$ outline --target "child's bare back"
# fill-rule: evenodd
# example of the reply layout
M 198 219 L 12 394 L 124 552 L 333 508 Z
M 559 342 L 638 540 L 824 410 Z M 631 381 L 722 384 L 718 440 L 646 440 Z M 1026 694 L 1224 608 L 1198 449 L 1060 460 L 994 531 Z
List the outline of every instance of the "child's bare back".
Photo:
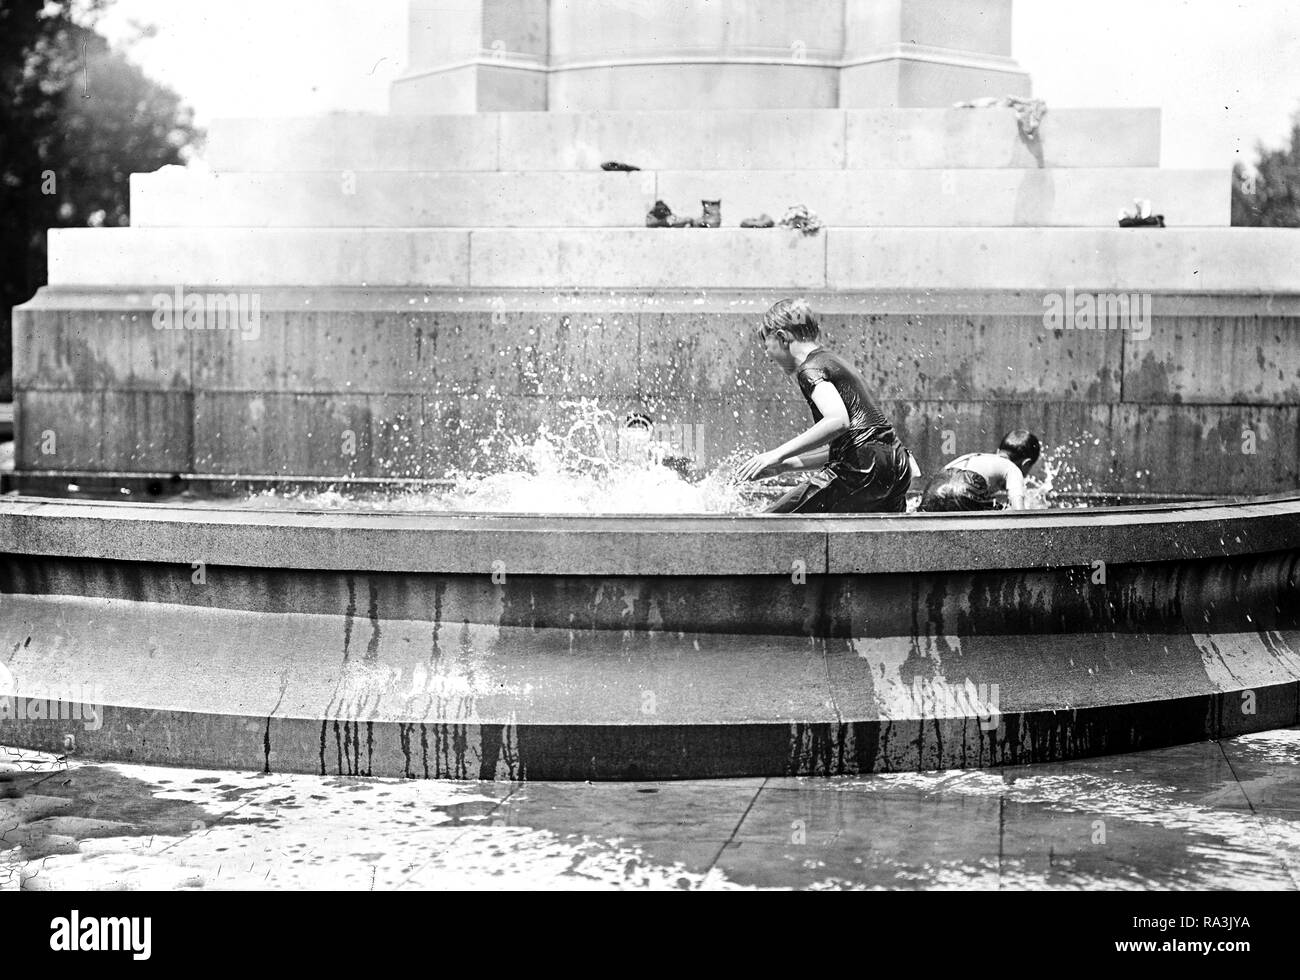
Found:
M 1041 455 L 1041 445 L 1037 437 L 1026 430 L 1015 430 L 1004 437 L 996 453 L 969 453 L 950 462 L 927 484 L 919 509 L 923 512 L 946 512 L 992 510 L 998 507 L 993 495 L 1003 491 L 1007 493 L 1010 509 L 1024 509 L 1025 477 Z

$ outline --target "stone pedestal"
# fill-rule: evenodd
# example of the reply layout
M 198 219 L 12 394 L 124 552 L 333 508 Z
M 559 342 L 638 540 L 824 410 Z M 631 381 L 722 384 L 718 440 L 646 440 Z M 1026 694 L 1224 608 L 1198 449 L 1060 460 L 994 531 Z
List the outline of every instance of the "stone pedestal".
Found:
M 740 0 L 626 0 L 616 4 L 582 0 L 416 0 L 412 3 L 409 69 L 393 86 L 392 111 L 417 114 L 484 111 L 906 107 L 946 106 L 959 100 L 1030 92 L 1029 78 L 1010 56 L 1011 0 L 767 0 L 760 5 Z
M 547 68 L 549 45 L 549 0 L 410 0 L 408 72 L 392 86 L 391 107 L 395 113 L 440 113 L 544 110 L 547 106 Z

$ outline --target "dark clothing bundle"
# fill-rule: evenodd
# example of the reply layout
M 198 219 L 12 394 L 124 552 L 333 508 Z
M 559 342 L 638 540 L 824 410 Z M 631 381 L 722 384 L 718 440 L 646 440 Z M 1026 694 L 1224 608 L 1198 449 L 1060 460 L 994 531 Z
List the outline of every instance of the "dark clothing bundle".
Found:
M 981 474 L 962 469 L 944 469 L 929 481 L 918 509 L 923 512 L 957 512 L 986 511 L 996 509 L 996 502 L 986 480 Z

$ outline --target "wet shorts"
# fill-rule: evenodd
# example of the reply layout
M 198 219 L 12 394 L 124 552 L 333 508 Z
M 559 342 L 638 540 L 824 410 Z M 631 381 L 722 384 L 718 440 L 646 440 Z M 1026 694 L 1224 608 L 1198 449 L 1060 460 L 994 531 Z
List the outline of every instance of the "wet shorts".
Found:
M 906 495 L 911 483 L 911 474 L 908 453 L 899 442 L 890 444 L 872 443 L 859 449 L 859 454 L 870 453 L 870 464 L 865 470 L 843 470 L 832 464 L 816 472 L 805 482 L 789 491 L 768 508 L 767 513 L 903 513 L 906 508 Z
M 931 479 L 925 489 L 919 508 L 923 512 L 949 512 L 984 511 L 996 509 L 996 503 L 984 477 L 972 471 L 962 469 L 942 470 Z

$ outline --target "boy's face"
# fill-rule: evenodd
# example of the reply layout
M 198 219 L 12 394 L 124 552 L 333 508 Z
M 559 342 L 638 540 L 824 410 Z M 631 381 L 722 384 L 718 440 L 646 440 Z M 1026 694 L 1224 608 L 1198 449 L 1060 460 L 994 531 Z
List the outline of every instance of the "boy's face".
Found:
M 795 361 L 789 350 L 789 342 L 782 331 L 773 330 L 764 336 L 764 349 L 767 356 L 781 367 L 787 373 L 794 371 L 796 366 Z

